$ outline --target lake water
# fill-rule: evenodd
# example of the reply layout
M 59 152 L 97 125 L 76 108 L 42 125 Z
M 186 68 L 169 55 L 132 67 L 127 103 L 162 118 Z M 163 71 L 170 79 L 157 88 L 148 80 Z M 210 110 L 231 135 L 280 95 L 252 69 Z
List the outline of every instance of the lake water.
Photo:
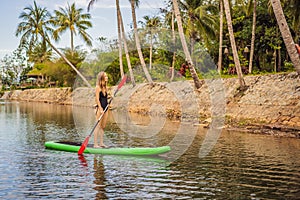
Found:
M 111 111 L 105 135 L 105 143 L 112 146 L 153 146 L 170 145 L 172 150 L 169 154 L 151 157 L 117 156 L 85 154 L 82 158 L 75 153 L 64 152 L 45 149 L 44 142 L 53 140 L 58 141 L 64 140 L 82 142 L 89 133 L 95 123 L 92 109 L 88 108 L 35 103 L 0 102 L 0 142 L 1 146 L 0 159 L 0 199 L 143 199 L 300 199 L 300 140 L 293 138 L 279 138 L 271 136 L 222 131 L 211 143 L 211 148 L 204 157 L 199 153 L 207 136 L 208 130 L 187 122 L 178 122 L 132 115 L 130 116 Z M 91 137 L 90 143 L 94 142 Z

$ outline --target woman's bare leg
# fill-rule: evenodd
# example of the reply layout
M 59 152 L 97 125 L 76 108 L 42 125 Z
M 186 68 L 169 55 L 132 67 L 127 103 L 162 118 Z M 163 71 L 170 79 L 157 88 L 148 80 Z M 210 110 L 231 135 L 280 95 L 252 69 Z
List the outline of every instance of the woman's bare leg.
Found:
M 97 125 L 96 129 L 95 127 L 94 136 L 94 146 L 95 148 L 99 147 L 98 142 L 98 137 L 100 134 L 99 133 L 100 125 Z
M 100 122 L 101 124 L 101 120 L 96 127 L 94 131 L 94 146 L 95 148 L 99 147 L 98 142 L 98 138 L 100 134 L 100 132 L 99 134 L 101 126 Z M 100 116 L 100 113 L 97 109 L 96 116 L 96 120 L 98 120 Z
M 100 122 L 99 134 L 100 138 L 99 136 L 100 140 L 100 147 L 106 147 L 105 143 L 104 145 L 104 139 L 103 141 L 104 135 L 104 129 L 106 126 L 108 116 L 108 112 L 104 113 L 104 114 Z
M 99 146 L 101 147 L 105 144 L 103 144 L 104 130 L 101 128 L 99 128 L 99 137 L 100 141 Z

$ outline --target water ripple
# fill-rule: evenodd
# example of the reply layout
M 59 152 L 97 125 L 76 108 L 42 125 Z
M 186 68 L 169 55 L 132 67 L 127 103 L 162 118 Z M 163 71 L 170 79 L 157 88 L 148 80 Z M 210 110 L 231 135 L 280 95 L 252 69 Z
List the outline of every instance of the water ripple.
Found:
M 300 140 L 292 138 L 275 138 L 267 136 L 228 132 L 222 133 L 217 143 L 209 154 L 201 159 L 197 156 L 206 132 L 200 129 L 194 141 L 188 150 L 177 160 L 171 163 L 163 157 L 145 157 L 86 155 L 82 158 L 78 157 L 76 153 L 72 153 L 49 150 L 44 149 L 44 142 L 50 140 L 59 140 L 82 141 L 87 135 L 83 133 L 79 135 L 72 121 L 70 110 L 60 107 L 50 108 L 37 105 L 39 109 L 20 104 L 7 104 L 0 107 L 0 143 L 1 147 L 0 158 L 0 199 L 7 199 L 297 199 L 300 195 Z M 144 140 L 133 138 L 117 129 L 114 123 L 108 124 L 107 131 L 114 130 L 106 134 L 111 143 L 117 145 L 131 146 L 160 145 L 165 143 L 173 137 L 174 128 L 171 122 L 167 122 L 170 126 L 153 138 Z M 89 130 L 90 126 L 81 128 Z M 60 119 L 59 123 L 54 119 Z

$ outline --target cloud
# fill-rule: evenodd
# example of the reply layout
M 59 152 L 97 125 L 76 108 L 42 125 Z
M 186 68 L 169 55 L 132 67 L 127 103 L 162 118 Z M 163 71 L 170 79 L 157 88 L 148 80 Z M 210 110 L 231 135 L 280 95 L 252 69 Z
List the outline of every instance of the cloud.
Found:
M 37 0 L 37 4 L 40 6 L 45 7 L 50 11 L 52 10 L 56 10 L 60 8 L 61 7 L 65 8 L 68 4 L 71 5 L 74 3 L 72 1 L 64 0 L 50 0 L 52 1 L 46 0 Z M 75 3 L 77 8 L 80 7 L 86 8 L 88 4 L 89 1 L 85 0 L 76 0 Z
M 94 15 L 93 14 L 92 19 L 96 20 L 100 20 L 108 22 L 112 21 L 106 17 L 105 17 L 98 15 Z
M 153 9 L 160 8 L 165 4 L 160 0 L 144 0 L 143 2 L 142 0 L 139 6 L 139 9 Z M 111 0 L 99 0 L 93 4 L 93 7 L 96 8 L 115 8 L 115 2 Z M 131 8 L 130 2 L 128 1 L 123 1 L 119 3 L 121 4 L 120 5 L 121 9 L 124 8 Z M 81 0 L 81 2 L 83 1 L 85 0 Z M 86 3 L 85 5 L 87 5 Z
M 165 7 L 165 3 L 163 1 L 159 0 L 154 0 L 153 2 L 151 1 L 145 1 L 142 3 L 141 1 L 139 8 L 140 9 L 157 9 Z
M 46 7 L 49 11 L 54 10 L 59 8 L 60 7 L 65 7 L 69 4 L 71 4 L 74 2 L 67 0 L 50 0 L 52 1 L 46 0 L 37 0 L 37 4 L 43 7 Z M 138 9 L 157 9 L 161 8 L 165 6 L 163 1 L 159 0 L 145 0 L 141 1 Z M 109 0 L 97 0 L 93 5 L 91 9 L 115 9 L 115 1 Z M 75 1 L 76 7 L 87 9 L 90 0 L 77 0 Z M 129 9 L 131 8 L 129 0 L 120 2 L 120 5 L 121 9 Z
M 91 8 L 92 9 L 102 8 L 107 9 L 115 8 L 115 1 L 109 0 L 99 0 L 95 2 Z M 87 3 L 86 6 L 88 5 Z
M 13 50 L 9 49 L 0 49 L 1 54 L 2 53 L 11 52 Z

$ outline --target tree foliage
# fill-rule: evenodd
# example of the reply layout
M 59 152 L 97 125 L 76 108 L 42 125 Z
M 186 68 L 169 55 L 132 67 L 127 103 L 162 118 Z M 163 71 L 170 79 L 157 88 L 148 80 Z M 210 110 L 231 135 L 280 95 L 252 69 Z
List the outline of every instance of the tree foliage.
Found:
M 14 84 L 18 84 L 26 79 L 26 75 L 31 68 L 31 65 L 27 63 L 28 57 L 27 59 L 25 48 L 21 46 L 20 47 L 13 51 L 14 52 L 10 55 L 6 55 L 1 61 L 0 72 L 0 77 L 2 81 L 2 83 L 9 86 Z
M 26 45 L 26 54 L 22 55 L 15 52 L 11 55 L 7 55 L 2 61 L 1 67 L 1 80 L 9 82 L 22 80 L 22 74 L 26 71 L 23 64 L 18 64 L 18 70 L 14 65 L 14 61 L 20 63 L 29 61 L 35 63 L 34 68 L 40 68 L 41 72 L 51 80 L 56 81 L 62 86 L 71 86 L 77 75 L 66 64 L 62 59 L 57 59 L 41 37 L 37 33 L 42 23 L 46 28 L 44 33 L 47 38 L 56 37 L 65 30 L 70 29 L 70 25 L 59 23 L 59 16 L 67 17 L 69 11 L 73 12 L 78 11 L 82 12 L 82 8 L 76 9 L 73 5 L 53 12 L 57 16 L 51 19 L 51 13 L 46 9 L 39 8 L 34 1 L 33 6 L 26 7 L 20 16 L 24 21 L 19 24 L 16 32 L 17 36 L 21 35 L 21 44 Z M 178 33 L 174 44 L 171 38 L 170 24 L 172 1 L 168 1 L 163 9 L 161 8 L 161 15 L 152 17 L 148 15 L 141 18 L 138 29 L 140 36 L 142 53 L 144 57 L 151 76 L 156 81 L 166 81 L 172 63 L 173 53 L 176 52 L 175 71 L 179 71 L 180 66 L 185 62 Z M 253 69 L 254 73 L 294 70 L 290 60 L 273 12 L 268 0 L 257 0 L 255 42 L 254 46 Z M 179 5 L 183 21 L 183 28 L 191 54 L 200 47 L 208 52 L 212 59 L 217 63 L 218 57 L 219 12 L 218 10 L 219 0 L 210 1 L 204 0 L 181 0 Z M 76 47 L 72 55 L 72 44 L 62 50 L 64 54 L 84 75 L 93 86 L 97 73 L 102 70 L 106 71 L 110 80 L 109 84 L 114 85 L 120 80 L 118 48 L 118 41 L 113 39 L 100 41 L 102 45 L 93 49 L 92 53 L 87 54 L 86 50 Z M 230 1 L 234 34 L 241 66 L 247 66 L 249 62 L 249 54 L 245 49 L 250 47 L 252 30 L 252 0 L 246 0 Z M 283 0 L 282 5 L 285 16 L 295 42 L 300 43 L 299 0 Z M 145 82 L 146 78 L 142 71 L 134 40 L 135 38 L 133 30 L 127 32 L 126 38 L 131 62 L 135 77 L 138 82 Z M 223 50 L 227 49 L 228 53 L 223 55 L 222 73 L 227 74 L 234 65 L 226 21 L 223 21 Z M 128 68 L 125 55 L 122 55 L 125 74 L 128 72 Z M 39 9 L 38 16 L 34 15 L 34 9 Z M 85 31 L 92 26 L 87 24 L 83 29 Z M 201 76 L 201 68 L 196 68 L 197 73 Z M 88 14 L 82 21 L 89 20 Z M 186 78 L 192 78 L 188 72 Z M 176 29 L 178 23 L 174 19 Z M 57 24 L 52 23 L 56 19 Z M 199 62 L 198 57 L 195 62 Z

